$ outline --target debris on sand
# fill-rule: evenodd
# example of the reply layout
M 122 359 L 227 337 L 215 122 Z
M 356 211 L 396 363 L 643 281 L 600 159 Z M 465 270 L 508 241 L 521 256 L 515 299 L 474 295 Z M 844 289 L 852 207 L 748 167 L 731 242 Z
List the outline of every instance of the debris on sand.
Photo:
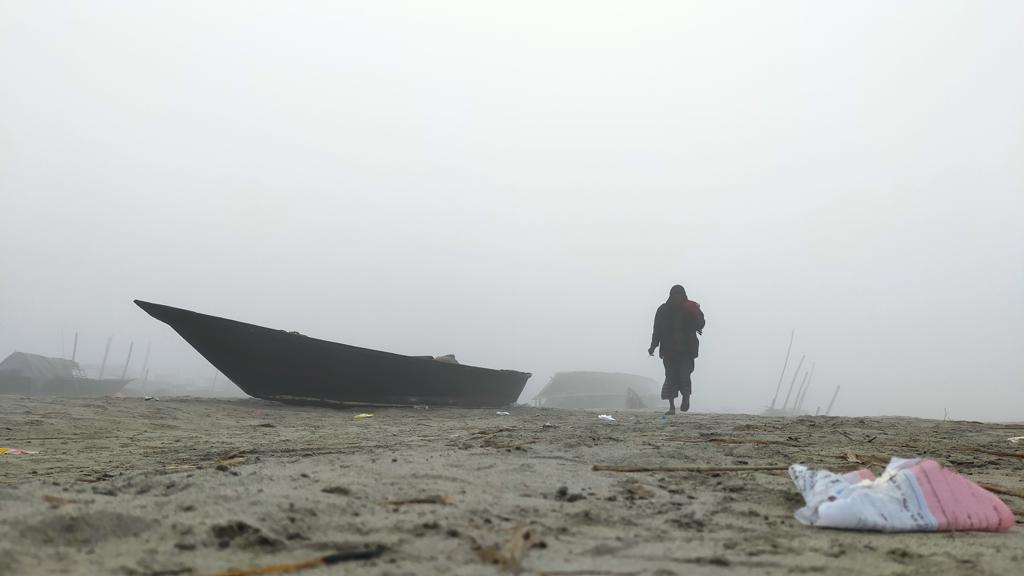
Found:
M 178 464 L 174 465 L 171 465 L 160 468 L 159 472 L 167 474 L 179 472 L 192 471 L 199 469 L 199 466 L 191 464 Z
M 0 448 L 0 454 L 15 455 L 33 455 L 39 453 L 36 451 L 31 451 L 19 448 Z
M 342 486 L 329 486 L 321 489 L 321 492 L 329 494 L 342 495 L 349 495 L 353 492 L 350 488 Z
M 570 502 L 570 503 L 585 499 L 587 497 L 581 493 L 575 492 L 570 492 L 568 486 L 563 485 L 558 488 L 555 493 L 555 499 L 561 501 Z
M 423 497 L 399 500 L 388 501 L 387 504 L 393 506 L 398 506 L 414 504 L 426 504 L 451 505 L 454 503 L 454 499 L 448 496 L 438 495 L 432 495 Z
M 239 520 L 211 526 L 210 532 L 219 548 L 237 547 L 243 549 L 255 549 L 272 550 L 280 548 L 283 544 L 281 540 L 265 535 L 260 528 Z
M 43 500 L 52 506 L 50 507 L 55 509 L 63 506 L 69 504 L 78 503 L 81 501 L 73 499 L 56 496 L 48 495 L 43 496 Z
M 530 527 L 521 527 L 516 530 L 510 540 L 500 547 L 495 544 L 485 546 L 475 545 L 476 551 L 480 559 L 487 563 L 499 566 L 505 570 L 514 571 L 519 571 L 523 557 L 528 550 L 535 547 L 542 548 L 546 547 L 546 543 L 542 540 L 538 539 Z

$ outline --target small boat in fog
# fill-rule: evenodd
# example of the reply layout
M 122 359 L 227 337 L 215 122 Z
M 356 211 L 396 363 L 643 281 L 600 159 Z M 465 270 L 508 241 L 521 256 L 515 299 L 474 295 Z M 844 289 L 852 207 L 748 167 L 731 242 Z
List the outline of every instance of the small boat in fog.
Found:
M 516 402 L 531 374 L 515 371 L 489 369 L 455 363 L 452 359 L 409 356 L 356 347 L 309 337 L 298 333 L 268 328 L 163 305 L 136 300 L 136 304 L 155 318 L 169 325 L 222 373 L 249 395 L 265 399 L 298 404 L 353 405 L 413 405 L 487 407 L 507 406 Z
M 100 397 L 118 394 L 132 379 L 96 379 L 86 377 L 76 361 L 21 352 L 14 352 L 0 363 L 0 394 L 35 396 Z
M 585 371 L 556 373 L 544 388 L 534 397 L 533 402 L 537 406 L 568 409 L 622 410 L 627 409 L 646 409 L 656 406 L 661 402 L 660 393 L 661 384 L 647 377 L 632 374 Z

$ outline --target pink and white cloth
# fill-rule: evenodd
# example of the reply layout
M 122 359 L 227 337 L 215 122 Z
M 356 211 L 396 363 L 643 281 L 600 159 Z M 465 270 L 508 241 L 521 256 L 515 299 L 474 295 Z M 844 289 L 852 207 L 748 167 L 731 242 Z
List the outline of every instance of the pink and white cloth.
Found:
M 879 478 L 867 469 L 841 475 L 825 470 L 813 470 L 801 465 L 791 465 L 789 473 L 807 505 L 796 512 L 796 519 L 803 524 L 819 527 L 890 532 L 923 531 L 1006 531 L 1015 523 L 1014 514 L 998 497 L 934 460 L 893 458 Z
M 0 454 L 19 455 L 33 455 L 38 453 L 35 451 L 30 451 L 18 448 L 0 448 Z

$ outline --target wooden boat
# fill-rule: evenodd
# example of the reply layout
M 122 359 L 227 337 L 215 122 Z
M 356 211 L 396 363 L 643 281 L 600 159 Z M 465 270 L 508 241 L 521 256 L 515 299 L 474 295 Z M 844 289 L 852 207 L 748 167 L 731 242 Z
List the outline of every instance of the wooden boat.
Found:
M 534 405 L 545 407 L 571 409 L 620 410 L 628 409 L 646 409 L 661 404 L 660 392 L 661 384 L 649 378 L 633 374 L 587 371 L 557 372 L 533 400 Z
M 95 379 L 86 377 L 76 362 L 70 360 L 20 352 L 14 352 L 0 363 L 0 394 L 7 394 L 33 396 L 98 397 L 118 394 L 132 379 Z
M 514 371 L 489 369 L 435 360 L 431 357 L 414 357 L 346 345 L 163 305 L 136 300 L 136 304 L 152 316 L 168 324 L 222 373 L 250 396 L 296 404 L 356 405 L 411 405 L 489 407 L 507 406 L 516 402 L 531 374 Z

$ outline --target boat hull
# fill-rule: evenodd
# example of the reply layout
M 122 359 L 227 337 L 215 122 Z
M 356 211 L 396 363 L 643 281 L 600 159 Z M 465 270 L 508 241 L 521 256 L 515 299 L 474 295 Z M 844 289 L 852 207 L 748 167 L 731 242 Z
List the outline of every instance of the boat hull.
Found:
M 135 300 L 136 304 L 152 316 L 170 326 L 229 379 L 250 396 L 290 403 L 337 405 L 413 405 L 491 407 L 507 406 L 516 402 L 531 374 L 467 366 L 355 347 L 163 305 Z

